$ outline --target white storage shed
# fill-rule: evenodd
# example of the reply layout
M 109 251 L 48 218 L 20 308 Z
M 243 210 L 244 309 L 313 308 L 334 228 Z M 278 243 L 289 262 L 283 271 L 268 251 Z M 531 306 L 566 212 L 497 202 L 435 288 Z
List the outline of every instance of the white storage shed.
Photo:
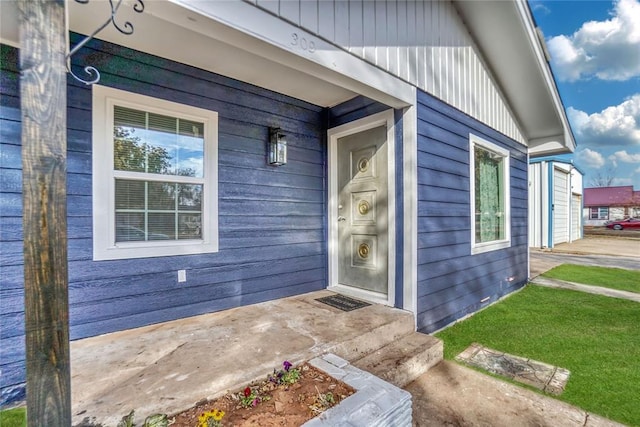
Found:
M 583 234 L 582 212 L 583 174 L 570 160 L 559 157 L 530 158 L 529 165 L 529 246 L 539 248 L 552 248 L 557 244 L 569 242 L 582 238 Z

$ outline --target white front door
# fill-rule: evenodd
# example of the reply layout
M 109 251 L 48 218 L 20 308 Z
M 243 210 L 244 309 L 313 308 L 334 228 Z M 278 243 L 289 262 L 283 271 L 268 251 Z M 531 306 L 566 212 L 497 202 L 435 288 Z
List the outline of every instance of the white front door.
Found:
M 393 244 L 394 239 L 393 208 L 393 153 L 391 149 L 393 145 L 393 115 L 389 111 L 330 130 L 330 212 L 329 216 L 331 289 L 375 302 L 394 305 Z
M 388 280 L 387 189 L 387 129 L 385 125 L 338 138 L 338 155 L 338 283 L 386 295 L 388 291 Z

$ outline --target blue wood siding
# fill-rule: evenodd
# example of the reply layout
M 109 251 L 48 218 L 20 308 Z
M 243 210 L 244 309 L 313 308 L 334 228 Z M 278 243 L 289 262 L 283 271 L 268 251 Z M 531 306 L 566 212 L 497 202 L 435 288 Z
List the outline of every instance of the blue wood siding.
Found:
M 418 90 L 418 158 L 418 307 L 417 320 L 418 330 L 428 333 L 436 330 L 474 311 L 525 284 L 528 273 L 527 230 L 528 189 L 527 184 L 527 153 L 525 147 L 439 100 Z M 469 151 L 469 133 L 477 135 L 510 151 L 511 199 L 511 248 L 471 255 Z M 491 297 L 488 301 L 481 303 L 485 297 Z
M 70 313 L 71 338 L 76 339 L 230 308 L 326 288 L 326 111 L 320 107 L 232 79 L 100 41 L 93 41 L 73 58 L 75 65 L 92 64 L 102 72 L 102 85 L 217 111 L 219 116 L 219 252 L 214 254 L 92 262 L 92 134 L 91 89 L 68 79 L 68 209 Z M 1 46 L 0 155 L 0 330 L 1 404 L 19 396 L 24 379 L 24 345 L 21 165 L 18 54 L 15 48 Z M 280 126 L 288 136 L 288 164 L 274 169 L 266 164 L 266 146 L 269 126 Z M 187 283 L 177 283 L 178 269 L 187 269 Z
M 0 405 L 15 400 L 24 399 L 25 395 L 23 385 L 26 377 L 24 361 L 24 320 L 22 249 L 22 195 L 22 185 L 20 135 L 21 136 L 19 90 L 19 75 L 17 71 L 18 55 L 16 50 L 0 45 Z
M 349 100 L 330 108 L 328 112 L 328 128 L 330 129 L 380 112 L 391 109 L 391 107 L 363 96 L 358 96 Z

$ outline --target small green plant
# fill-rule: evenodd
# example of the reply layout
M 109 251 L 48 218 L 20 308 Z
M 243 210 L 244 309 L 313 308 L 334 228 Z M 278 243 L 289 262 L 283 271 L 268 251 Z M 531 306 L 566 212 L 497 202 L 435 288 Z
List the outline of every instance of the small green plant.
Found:
M 243 391 L 238 394 L 239 400 L 242 407 L 246 408 L 250 407 L 254 407 L 264 401 L 270 400 L 270 396 L 265 394 L 266 395 L 259 395 L 257 388 L 246 387 Z
M 279 385 L 291 385 L 296 383 L 300 378 L 300 370 L 296 368 L 297 369 L 292 369 L 292 364 L 288 361 L 285 360 L 283 363 L 283 369 L 276 371 L 275 369 L 273 375 L 269 377 L 269 380 Z
M 267 384 L 273 384 L 270 386 L 261 386 L 247 387 L 236 395 L 242 407 L 246 408 L 250 407 L 254 407 L 264 401 L 270 400 L 269 390 L 272 390 L 274 386 L 283 385 L 288 386 L 296 383 L 300 378 L 301 374 L 299 369 L 292 369 L 292 364 L 288 361 L 283 361 L 283 369 L 279 370 L 274 369 L 273 374 L 267 377 Z
M 136 411 L 132 410 L 131 411 L 128 415 L 123 416 L 121 420 L 118 424 L 117 427 L 131 427 L 135 426 L 133 421 L 135 412 Z
M 332 406 L 335 402 L 335 400 L 333 394 L 334 393 L 328 392 L 327 393 L 319 395 L 319 402 L 324 405 L 322 406 L 328 407 Z
M 168 427 L 168 417 L 163 414 L 154 414 L 146 418 L 142 427 Z M 135 411 L 133 410 L 127 415 L 125 415 L 117 425 L 117 427 L 135 427 L 134 418 Z
M 199 416 L 199 420 L 198 427 L 221 427 L 222 425 L 221 421 L 226 412 L 215 409 L 216 410 L 204 412 L 203 414 Z
M 313 412 L 317 414 L 322 412 L 331 407 L 335 404 L 335 399 L 333 393 L 329 392 L 325 393 L 320 393 L 317 387 L 316 388 L 318 394 L 313 404 L 308 407 Z

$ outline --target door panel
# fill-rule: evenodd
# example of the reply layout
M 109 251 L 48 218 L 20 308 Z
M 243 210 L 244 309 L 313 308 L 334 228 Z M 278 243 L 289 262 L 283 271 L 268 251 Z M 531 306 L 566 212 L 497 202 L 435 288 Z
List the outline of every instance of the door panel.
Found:
M 572 231 L 571 229 L 572 240 L 580 239 L 581 233 L 581 220 L 582 210 L 581 195 L 576 194 L 572 194 L 572 202 L 571 215 Z
M 388 217 L 387 200 L 388 196 L 386 126 L 382 126 L 339 138 L 337 143 L 338 153 L 338 283 L 386 295 L 388 291 Z
M 556 244 L 566 242 L 569 240 L 569 232 L 568 228 L 569 218 L 568 182 L 568 174 L 563 171 L 554 168 L 554 179 L 553 184 L 554 190 L 553 213 L 553 243 Z

